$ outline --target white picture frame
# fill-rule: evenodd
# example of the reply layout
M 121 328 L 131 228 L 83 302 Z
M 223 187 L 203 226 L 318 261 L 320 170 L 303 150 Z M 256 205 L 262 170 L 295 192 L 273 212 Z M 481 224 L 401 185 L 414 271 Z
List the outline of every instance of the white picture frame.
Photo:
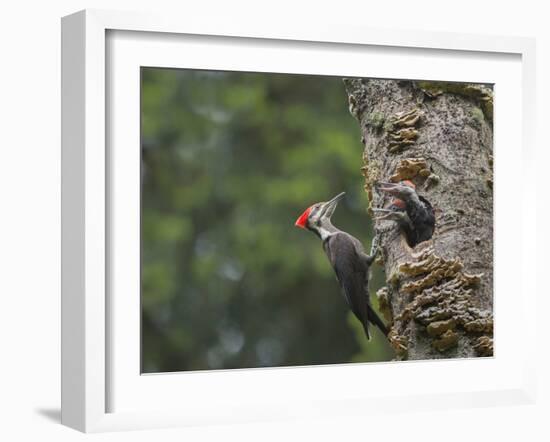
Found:
M 495 144 L 502 146 L 501 177 L 520 163 L 523 176 L 533 176 L 534 146 L 535 47 L 532 39 L 407 31 L 382 31 L 368 28 L 274 25 L 270 28 L 254 23 L 215 23 L 187 17 L 174 18 L 121 12 L 87 10 L 62 18 L 62 424 L 87 432 L 307 417 L 364 414 L 375 410 L 392 412 L 420 407 L 430 409 L 533 402 L 536 389 L 533 363 L 535 323 L 524 320 L 521 332 L 522 351 L 517 351 L 517 362 L 507 358 L 505 343 L 516 344 L 511 315 L 516 314 L 516 321 L 527 317 L 528 305 L 535 305 L 536 288 L 532 279 L 523 277 L 509 287 L 495 283 L 496 358 L 472 361 L 456 360 L 437 363 L 351 364 L 337 366 L 239 370 L 184 374 L 192 381 L 180 385 L 179 375 L 142 376 L 135 365 L 136 344 L 135 323 L 128 324 L 115 313 L 124 308 L 136 312 L 135 297 L 114 302 L 111 297 L 120 266 L 113 276 L 118 252 L 112 246 L 120 236 L 112 217 L 121 201 L 113 190 L 121 176 L 131 184 L 136 171 L 128 149 L 119 149 L 114 157 L 109 146 L 117 141 L 119 125 L 130 124 L 122 130 L 124 142 L 135 143 L 135 109 L 130 109 L 127 120 L 120 120 L 117 105 L 126 106 L 123 95 L 112 108 L 110 82 L 117 82 L 117 73 L 109 69 L 114 65 L 133 68 L 150 52 L 152 63 L 181 67 L 191 59 L 171 63 L 159 57 L 176 57 L 178 44 L 185 44 L 186 36 L 206 48 L 221 53 L 212 38 L 222 47 L 245 51 L 231 60 L 243 60 L 248 46 L 268 50 L 261 44 L 305 54 L 321 48 L 338 58 L 338 51 L 368 51 L 374 57 L 393 51 L 410 62 L 410 71 L 393 71 L 402 78 L 416 78 L 428 69 L 439 79 L 456 79 L 445 77 L 445 57 L 457 57 L 469 66 L 479 66 L 478 72 L 462 72 L 457 80 L 490 82 L 496 75 L 509 85 L 518 84 L 521 90 L 496 91 Z M 496 372 L 490 383 L 453 380 L 454 390 L 437 383 L 421 391 L 396 384 L 385 392 L 371 388 L 348 394 L 346 381 L 368 374 L 376 380 L 404 373 L 407 378 L 428 379 L 441 370 L 473 377 L 484 370 L 488 374 Z M 527 274 L 527 257 L 535 255 L 535 193 L 518 184 L 510 190 L 498 181 L 498 168 L 494 178 L 497 191 L 517 198 L 521 205 L 520 267 L 522 276 Z M 510 76 L 493 72 L 484 59 L 510 60 Z M 344 68 L 334 61 L 323 73 L 351 75 L 362 71 L 360 66 Z M 511 129 L 512 116 L 500 107 L 508 98 L 522 106 Z M 498 302 L 498 291 L 514 290 L 521 294 L 513 305 L 508 301 Z M 211 68 L 247 69 L 221 57 Z M 498 257 L 499 247 L 496 241 L 496 277 L 511 271 Z M 308 72 L 307 57 L 297 57 L 292 72 Z M 217 397 L 201 404 L 198 390 L 209 400 L 207 385 L 216 385 Z M 511 128 L 506 140 L 499 136 L 498 125 Z M 117 213 L 135 215 L 135 205 Z M 391 69 L 369 72 L 391 77 Z M 499 214 L 497 197 L 496 225 L 505 222 Z M 166 397 L 170 391 L 178 392 L 176 401 Z M 119 173 L 121 160 L 130 168 Z M 296 386 L 285 393 L 281 385 Z M 181 392 L 193 406 L 186 406 Z M 136 89 L 124 91 L 128 98 Z M 342 379 L 338 386 L 329 380 Z M 115 125 L 107 131 L 106 121 Z M 126 279 L 136 278 L 130 271 Z M 324 391 L 315 388 L 322 382 Z M 127 255 L 136 262 L 136 254 Z M 164 396 L 153 397 L 159 390 Z M 195 65 L 205 67 L 204 60 Z

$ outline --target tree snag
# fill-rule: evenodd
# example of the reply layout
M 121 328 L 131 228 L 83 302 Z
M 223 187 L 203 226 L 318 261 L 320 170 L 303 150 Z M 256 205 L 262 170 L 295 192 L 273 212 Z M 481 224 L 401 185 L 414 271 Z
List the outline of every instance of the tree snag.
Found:
M 389 339 L 399 359 L 421 359 L 493 356 L 493 155 L 493 133 L 492 124 L 493 94 L 490 86 L 473 84 L 370 79 L 344 79 L 351 112 L 360 124 L 364 147 L 362 172 L 365 178 L 365 189 L 370 200 L 369 213 L 373 215 L 373 208 L 388 208 L 390 197 L 376 188 L 375 183 L 409 181 L 413 183 L 418 194 L 428 200 L 435 210 L 436 224 L 432 238 L 410 247 L 394 220 L 374 220 L 374 229 L 379 238 L 380 252 L 379 261 L 385 269 L 387 285 L 377 292 L 381 312 L 391 324 Z

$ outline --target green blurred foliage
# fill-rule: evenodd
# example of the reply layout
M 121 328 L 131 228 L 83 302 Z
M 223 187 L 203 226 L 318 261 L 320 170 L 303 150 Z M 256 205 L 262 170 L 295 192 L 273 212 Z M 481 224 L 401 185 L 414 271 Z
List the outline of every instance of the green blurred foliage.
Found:
M 389 360 L 394 355 L 380 332 L 367 344 L 359 324 L 348 309 L 317 236 L 293 226 L 295 219 L 312 203 L 326 200 L 344 190 L 347 198 L 339 206 L 333 218 L 334 224 L 358 237 L 368 248 L 372 232 L 360 170 L 362 150 L 358 129 L 348 110 L 342 79 L 331 77 L 142 68 L 142 370 L 146 372 L 322 364 Z M 371 294 L 384 282 L 379 270 L 371 283 Z

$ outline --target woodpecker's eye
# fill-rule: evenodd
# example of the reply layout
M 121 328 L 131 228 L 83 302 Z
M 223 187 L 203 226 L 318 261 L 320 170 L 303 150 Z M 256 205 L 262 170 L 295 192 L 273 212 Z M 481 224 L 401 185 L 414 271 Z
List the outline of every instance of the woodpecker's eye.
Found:
M 309 220 L 311 223 L 318 224 L 319 221 L 318 216 L 319 210 L 321 206 L 320 204 L 313 205 L 309 216 Z

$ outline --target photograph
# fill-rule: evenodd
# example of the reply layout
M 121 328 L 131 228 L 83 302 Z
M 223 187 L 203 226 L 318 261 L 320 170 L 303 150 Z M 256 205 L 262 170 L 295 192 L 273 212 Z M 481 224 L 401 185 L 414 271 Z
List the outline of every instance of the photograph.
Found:
M 155 373 L 443 359 L 493 357 L 493 327 L 493 85 L 429 80 L 342 77 L 307 74 L 222 71 L 150 67 L 141 67 L 140 102 L 141 159 L 141 373 Z

